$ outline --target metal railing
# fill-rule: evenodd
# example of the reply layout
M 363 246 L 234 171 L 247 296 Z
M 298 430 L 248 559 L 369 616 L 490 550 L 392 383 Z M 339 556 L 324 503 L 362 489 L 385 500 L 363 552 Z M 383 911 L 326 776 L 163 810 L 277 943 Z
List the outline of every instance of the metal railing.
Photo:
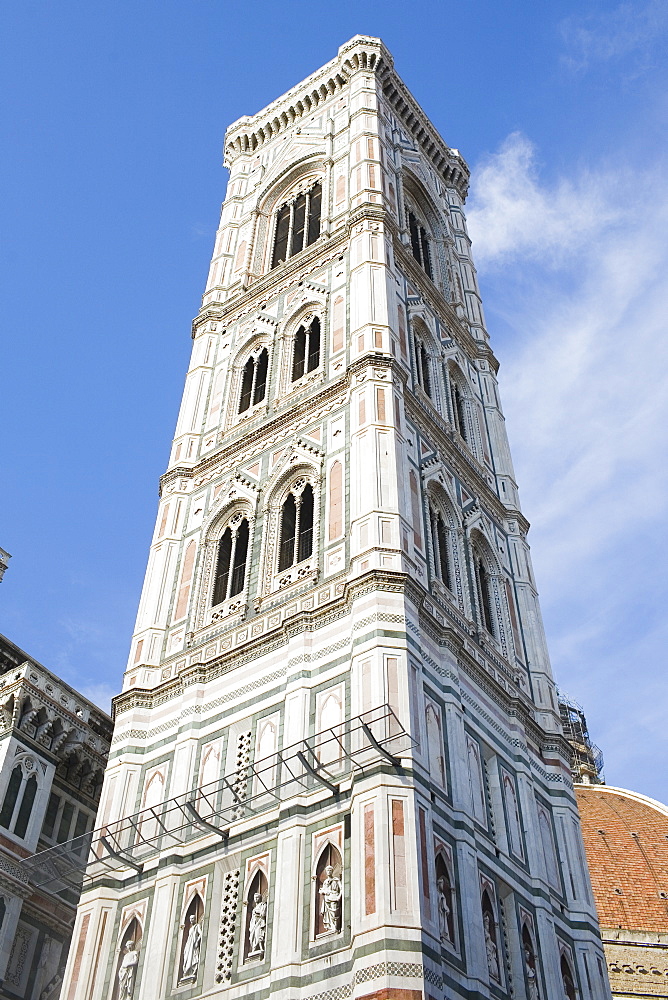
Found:
M 50 886 L 56 893 L 68 888 L 79 891 L 96 878 L 123 870 L 142 872 L 147 861 L 160 852 L 175 849 L 212 834 L 226 842 L 232 827 L 276 808 L 292 797 L 326 789 L 330 795 L 337 795 L 341 780 L 383 760 L 400 767 L 400 757 L 417 745 L 388 705 L 383 705 L 303 740 L 209 784 L 199 787 L 24 859 L 20 864 L 33 886 Z

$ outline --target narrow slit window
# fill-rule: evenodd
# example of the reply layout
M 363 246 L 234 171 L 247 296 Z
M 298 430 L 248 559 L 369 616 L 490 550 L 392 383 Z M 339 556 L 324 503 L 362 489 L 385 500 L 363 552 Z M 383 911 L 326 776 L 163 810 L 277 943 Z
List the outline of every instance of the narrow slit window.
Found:
M 439 577 L 444 585 L 452 590 L 449 559 L 448 533 L 442 517 L 439 511 L 437 515 L 435 523 L 435 547 L 437 555 L 437 570 Z
M 419 363 L 421 367 L 421 372 L 422 376 L 421 381 L 422 387 L 427 394 L 431 399 L 431 383 L 429 357 L 426 348 L 421 343 L 420 348 L 420 354 Z

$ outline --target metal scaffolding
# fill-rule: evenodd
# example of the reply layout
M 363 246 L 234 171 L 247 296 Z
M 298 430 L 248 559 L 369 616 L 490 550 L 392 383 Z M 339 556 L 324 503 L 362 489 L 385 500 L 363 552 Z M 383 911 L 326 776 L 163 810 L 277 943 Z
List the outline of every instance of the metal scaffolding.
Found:
M 584 712 L 580 705 L 563 693 L 559 691 L 558 700 L 561 720 L 565 738 L 569 742 L 572 751 L 571 762 L 571 770 L 575 783 L 604 783 L 603 769 L 604 765 L 602 750 L 591 741 Z
M 20 864 L 34 886 L 49 886 L 57 893 L 69 888 L 79 892 L 92 881 L 106 874 L 122 871 L 142 873 L 146 864 L 159 853 L 187 845 L 192 848 L 194 841 L 213 835 L 226 843 L 234 826 L 281 806 L 288 799 L 325 789 L 329 795 L 337 795 L 340 783 L 349 776 L 362 775 L 366 769 L 383 761 L 395 767 L 401 767 L 400 758 L 417 745 L 388 705 L 383 705 L 304 740 L 209 784 L 197 788 L 24 859 Z

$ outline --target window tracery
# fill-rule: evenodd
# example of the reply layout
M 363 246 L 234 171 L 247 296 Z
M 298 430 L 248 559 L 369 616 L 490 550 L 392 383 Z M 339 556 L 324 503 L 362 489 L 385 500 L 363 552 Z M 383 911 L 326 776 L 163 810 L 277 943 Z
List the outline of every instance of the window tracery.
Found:
M 292 486 L 281 507 L 278 571 L 282 572 L 310 557 L 313 550 L 314 503 L 313 486 L 304 479 L 299 479 Z
M 252 354 L 247 360 L 242 373 L 238 412 L 241 414 L 264 400 L 267 388 L 268 360 L 268 352 L 266 348 L 262 348 L 261 350 Z
M 288 202 L 282 205 L 278 210 L 276 217 L 271 268 L 275 268 L 315 242 L 319 238 L 320 228 L 322 193 L 322 183 L 318 181 L 306 191 L 298 193 Z
M 454 592 L 453 577 L 451 566 L 450 545 L 449 537 L 450 529 L 442 511 L 431 501 L 429 507 L 434 567 L 435 575 L 440 582 L 452 592 Z
M 318 368 L 320 361 L 321 339 L 321 329 L 319 317 L 314 317 L 308 325 L 304 324 L 300 325 L 295 335 L 293 346 L 292 373 L 292 383 Z
M 431 259 L 430 242 L 426 228 L 410 208 L 407 211 L 409 227 L 409 232 L 412 255 L 425 272 L 429 278 L 433 280 L 433 272 Z
M 216 606 L 244 591 L 249 543 L 249 521 L 238 512 L 230 520 L 219 541 L 211 605 Z

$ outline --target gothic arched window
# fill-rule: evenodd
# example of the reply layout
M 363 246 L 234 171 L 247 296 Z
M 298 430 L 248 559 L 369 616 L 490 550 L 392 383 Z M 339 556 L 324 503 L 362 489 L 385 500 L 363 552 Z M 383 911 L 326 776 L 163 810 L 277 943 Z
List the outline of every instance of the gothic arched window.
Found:
M 448 539 L 449 530 L 442 513 L 439 509 L 430 506 L 432 541 L 435 573 L 437 577 L 447 588 L 453 591 Z
M 279 573 L 311 556 L 313 548 L 314 498 L 312 486 L 307 482 L 304 486 L 302 482 L 295 484 L 282 505 L 280 523 Z
M 243 370 L 238 412 L 242 413 L 263 400 L 266 396 L 268 364 L 268 352 L 265 347 L 259 353 L 248 358 Z
M 481 622 L 490 634 L 495 635 L 495 618 L 493 608 L 493 603 L 491 579 L 480 552 L 474 547 L 473 559 L 474 565 L 474 573 L 478 602 L 481 618 Z
M 414 336 L 415 368 L 417 383 L 430 398 L 433 398 L 432 389 L 431 366 L 429 353 L 424 343 L 418 336 Z
M 276 218 L 274 242 L 271 268 L 275 267 L 314 243 L 320 235 L 320 226 L 322 191 L 321 182 L 316 182 L 308 191 L 300 193 L 288 203 L 279 208 Z
M 465 409 L 464 398 L 461 390 L 455 379 L 450 377 L 450 391 L 453 423 L 455 428 L 464 440 L 467 441 L 468 437 L 465 413 Z
M 420 265 L 426 273 L 430 279 L 433 279 L 429 241 L 426 229 L 419 221 L 410 209 L 408 213 L 409 230 L 412 253 L 415 259 Z
M 294 341 L 292 371 L 292 382 L 296 381 L 306 374 L 316 369 L 320 362 L 320 320 L 315 316 L 308 326 L 301 325 L 297 330 Z
M 8 829 L 10 826 L 22 781 L 22 768 L 18 765 L 12 770 L 0 812 L 0 825 Z
M 37 780 L 36 775 L 32 774 L 28 778 L 25 784 L 17 818 L 14 827 L 14 832 L 18 837 L 25 838 L 37 791 Z
M 227 526 L 219 542 L 212 600 L 212 606 L 217 605 L 242 592 L 244 588 L 248 553 L 249 535 L 249 523 L 245 517 L 239 520 L 238 516 Z

